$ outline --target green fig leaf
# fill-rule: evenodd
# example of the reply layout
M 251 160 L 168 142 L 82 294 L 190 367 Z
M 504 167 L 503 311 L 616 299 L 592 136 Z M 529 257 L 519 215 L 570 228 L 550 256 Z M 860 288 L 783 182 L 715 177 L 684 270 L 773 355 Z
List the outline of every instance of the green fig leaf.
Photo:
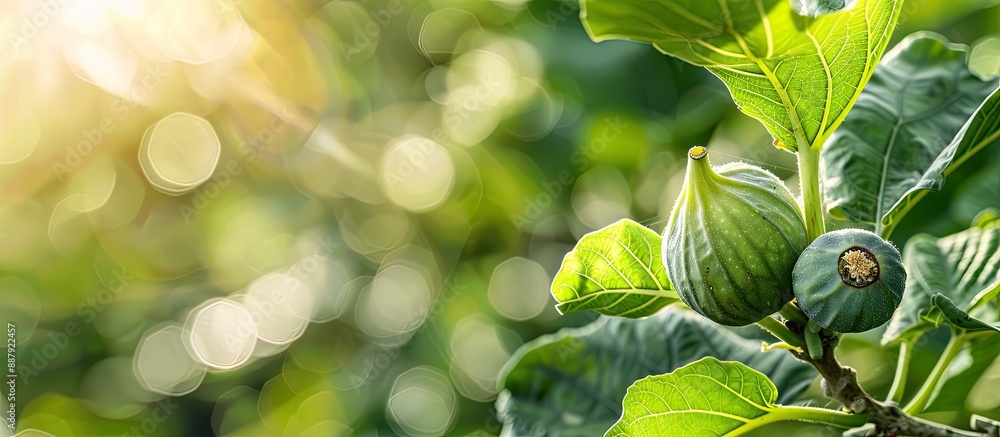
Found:
M 581 16 L 585 28 L 594 41 L 624 39 L 650 43 L 661 52 L 706 68 L 725 82 L 737 104 L 743 112 L 762 122 L 774 138 L 776 145 L 793 152 L 802 147 L 819 147 L 841 123 L 870 77 L 887 45 L 900 13 L 903 0 L 860 0 L 848 10 L 815 18 L 796 14 L 790 0 L 651 0 L 583 0 Z M 812 4 L 818 0 L 804 0 Z
M 968 70 L 966 47 L 949 43 L 939 35 L 924 32 L 909 36 L 885 57 L 840 130 L 833 134 L 821 153 L 826 205 L 832 216 L 873 225 L 876 233 L 886 239 L 896 224 L 916 202 L 930 190 L 939 190 L 948 174 L 976 153 L 1000 139 L 1000 93 L 996 93 L 997 81 L 982 81 Z
M 645 319 L 603 318 L 583 328 L 565 329 L 556 334 L 544 336 L 525 345 L 515 353 L 501 374 L 501 384 L 504 389 L 497 401 L 497 409 L 505 427 L 505 435 L 590 436 L 603 434 L 621 416 L 623 399 L 628 388 L 635 380 L 672 371 L 679 367 L 707 356 L 743 362 L 769 376 L 781 390 L 779 402 L 791 402 L 809 386 L 817 374 L 810 366 L 781 351 L 760 353 L 761 342 L 742 337 L 689 311 L 672 307 Z
M 607 432 L 605 436 L 676 436 L 737 435 L 770 423 L 785 420 L 800 420 L 847 428 L 857 427 L 866 423 L 866 415 L 855 415 L 827 409 L 777 405 L 778 389 L 766 376 L 740 362 L 724 362 L 712 357 L 707 357 L 667 374 L 647 377 L 638 381 L 629 388 L 623 402 L 624 414 L 614 427 Z
M 902 302 L 891 320 L 882 340 L 883 344 L 900 339 L 910 342 L 942 323 L 947 323 L 959 329 L 972 330 L 990 329 L 981 325 L 986 324 L 990 326 L 997 321 L 994 299 L 1000 289 L 1000 222 L 998 218 L 986 218 L 968 230 L 939 239 L 924 233 L 910 238 L 903 251 L 903 261 L 908 274 Z
M 592 310 L 605 315 L 634 318 L 646 317 L 680 300 L 667 277 L 661 258 L 661 236 L 632 220 L 624 219 L 601 229 L 590 233 L 581 238 L 573 250 L 566 255 L 552 285 L 551 292 L 558 303 L 556 308 L 562 313 Z

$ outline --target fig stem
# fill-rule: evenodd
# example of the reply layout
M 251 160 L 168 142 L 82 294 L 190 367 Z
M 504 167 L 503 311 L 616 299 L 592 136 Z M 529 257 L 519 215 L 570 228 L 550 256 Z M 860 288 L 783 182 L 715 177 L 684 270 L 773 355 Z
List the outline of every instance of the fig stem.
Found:
M 802 330 L 805 337 L 806 347 L 810 357 L 814 360 L 822 358 L 824 352 L 823 349 L 823 343 L 818 333 L 820 329 L 814 322 L 809 321 L 806 329 Z
M 787 302 L 778 313 L 786 320 L 794 322 L 798 327 L 803 327 L 807 324 L 808 320 L 807 316 L 802 311 L 795 303 Z
M 819 148 L 814 148 L 807 145 L 799 148 L 797 152 L 800 182 L 800 189 L 803 200 L 804 217 L 808 240 L 810 242 L 825 233 L 824 210 L 823 202 L 820 192 L 819 165 Z
M 769 316 L 757 322 L 757 325 L 769 332 L 777 338 L 791 346 L 801 350 L 806 346 L 801 336 L 792 332 L 789 328 L 775 318 Z

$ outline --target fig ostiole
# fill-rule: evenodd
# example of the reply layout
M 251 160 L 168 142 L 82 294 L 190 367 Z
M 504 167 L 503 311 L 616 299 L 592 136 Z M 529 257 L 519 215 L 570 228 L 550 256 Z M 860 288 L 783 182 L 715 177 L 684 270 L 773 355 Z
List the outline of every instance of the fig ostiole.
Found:
M 871 232 L 859 229 L 845 229 L 827 233 L 819 237 L 802 252 L 793 270 L 793 288 L 798 305 L 814 323 L 835 332 L 863 332 L 880 326 L 888 321 L 901 301 L 905 286 L 906 274 L 899 252 L 893 245 Z
M 795 199 L 782 181 L 766 170 L 746 163 L 736 162 L 712 168 L 706 147 L 695 147 L 689 150 L 685 180 L 664 232 L 662 254 L 667 273 L 683 302 L 695 311 L 720 324 L 738 326 L 754 323 L 775 312 L 792 299 L 792 270 L 800 252 L 806 247 L 808 240 L 800 209 Z

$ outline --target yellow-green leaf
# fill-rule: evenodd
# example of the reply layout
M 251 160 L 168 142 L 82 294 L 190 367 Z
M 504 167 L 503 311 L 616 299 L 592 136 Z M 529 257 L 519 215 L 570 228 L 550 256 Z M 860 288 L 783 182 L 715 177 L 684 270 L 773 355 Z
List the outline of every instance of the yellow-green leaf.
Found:
M 563 313 L 592 310 L 606 315 L 635 318 L 651 315 L 665 306 L 680 301 L 667 276 L 661 258 L 661 237 L 649 229 L 631 220 L 625 219 L 582 237 L 574 249 L 566 255 L 552 285 L 552 293 L 558 303 L 556 308 Z
M 664 375 L 648 377 L 638 381 L 630 387 L 623 402 L 624 413 L 618 423 L 607 432 L 605 436 L 674 436 L 737 435 L 770 423 L 786 420 L 799 420 L 846 428 L 861 426 L 866 422 L 866 415 L 854 415 L 826 409 L 792 406 L 782 406 L 775 404 L 778 395 L 776 386 L 763 374 L 739 362 L 724 362 L 712 357 L 707 357 Z
M 662 52 L 710 70 L 726 83 L 735 101 L 744 112 L 762 122 L 775 139 L 778 146 L 794 152 L 804 146 L 819 147 L 843 120 L 867 82 L 886 47 L 899 16 L 903 0 L 859 0 L 850 8 L 816 18 L 797 14 L 789 0 L 583 0 L 582 19 L 593 40 L 625 39 L 650 43 Z

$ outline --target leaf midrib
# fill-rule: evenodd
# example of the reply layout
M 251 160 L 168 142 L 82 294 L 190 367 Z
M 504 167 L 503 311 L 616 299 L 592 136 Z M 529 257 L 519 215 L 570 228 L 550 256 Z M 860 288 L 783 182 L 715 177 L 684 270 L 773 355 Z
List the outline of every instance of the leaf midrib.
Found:
M 863 90 L 863 86 L 857 86 L 852 97 L 833 123 L 827 126 L 833 89 L 832 73 L 818 40 L 807 30 L 811 20 L 805 16 L 805 34 L 810 38 L 823 65 L 827 83 L 826 87 L 827 95 L 822 121 L 814 141 L 810 142 L 805 138 L 804 129 L 785 87 L 776 76 L 762 61 L 751 52 L 742 37 L 733 28 L 728 12 L 725 16 L 727 20 L 727 30 L 735 39 L 747 57 L 754 61 L 770 82 L 781 99 L 789 118 L 796 141 L 801 141 L 804 147 L 815 147 L 823 144 L 829 135 L 842 123 L 850 109 L 855 103 Z M 868 39 L 866 46 L 865 66 L 862 75 L 862 83 L 871 76 L 873 68 L 872 55 L 873 51 L 872 42 L 883 40 L 892 27 L 888 25 L 879 39 L 873 38 L 870 33 L 871 25 L 867 9 L 870 5 L 866 3 L 865 22 Z M 745 72 L 733 69 L 726 70 L 750 75 Z M 723 0 L 718 0 L 721 6 L 725 8 Z M 763 25 L 766 16 L 761 12 Z M 893 1 L 894 11 L 898 2 Z M 797 151 L 800 145 L 796 145 Z
M 727 31 L 734 39 L 748 58 L 755 63 L 772 85 L 781 100 L 789 117 L 789 121 L 792 125 L 792 133 L 797 142 L 801 141 L 803 147 L 813 147 L 805 136 L 803 126 L 793 105 L 785 87 L 765 63 L 753 53 L 740 34 L 736 32 L 728 12 L 728 7 L 725 6 L 724 0 L 717 0 L 723 9 L 727 24 Z M 829 70 L 824 61 L 824 66 L 828 80 L 827 84 L 828 96 L 832 85 L 829 81 L 830 75 Z M 825 126 L 821 125 L 817 138 L 821 138 Z M 817 51 L 818 55 L 823 58 L 822 51 Z M 799 149 L 801 145 L 795 144 L 795 150 Z M 859 89 L 854 98 L 861 93 Z M 829 99 L 827 99 L 827 109 L 829 104 Z M 827 115 L 824 111 L 824 120 Z
M 738 392 L 720 381 L 708 375 L 697 373 L 692 373 L 690 374 L 682 375 L 679 379 L 690 377 L 704 378 L 714 383 L 723 389 L 728 391 L 751 406 L 762 411 L 767 411 L 773 406 L 767 405 L 761 405 L 745 396 L 740 392 Z M 746 385 L 746 374 L 740 374 L 743 379 L 741 386 Z M 758 388 L 765 403 L 767 402 L 758 383 Z
M 621 246 L 628 255 L 634 260 L 636 264 L 640 265 L 649 277 L 660 290 L 666 290 L 649 266 L 642 260 L 638 256 L 631 248 L 628 244 L 615 236 L 608 235 L 606 236 L 601 235 L 598 237 L 606 238 Z M 623 279 L 631 288 L 636 288 L 630 279 L 603 253 L 591 247 L 582 247 L 578 250 L 592 252 L 598 256 Z M 644 236 L 640 235 L 638 238 L 646 244 L 651 256 L 653 252 L 652 245 Z M 603 284 L 595 280 L 590 279 L 603 289 L 607 289 Z
M 893 153 L 898 135 L 902 126 L 908 124 L 922 120 L 957 102 L 962 96 L 959 91 L 949 96 L 946 100 L 923 112 L 912 117 L 903 117 L 903 99 L 906 93 L 900 93 L 897 100 L 896 110 L 900 115 L 895 124 L 882 159 L 883 162 L 874 218 L 876 227 L 875 233 L 880 235 L 884 232 L 883 217 L 885 213 L 885 189 L 888 178 L 888 166 Z M 913 76 L 907 76 L 901 88 L 905 90 L 913 80 Z M 956 134 L 961 135 L 962 129 Z M 921 66 L 926 65 L 922 61 Z M 939 157 L 941 152 L 937 152 Z
M 727 413 L 709 410 L 690 408 L 691 409 L 676 410 L 672 410 L 656 413 L 649 414 L 638 417 L 633 421 L 629 423 L 629 426 L 634 426 L 636 422 L 646 419 L 654 418 L 662 416 L 666 416 L 674 414 L 688 414 L 707 415 L 723 417 L 739 421 L 745 424 L 756 418 L 747 418 Z M 652 393 L 651 391 L 645 390 L 639 393 Z M 643 404 L 637 401 L 636 404 Z
M 574 294 L 578 296 L 575 298 L 563 301 L 563 303 L 576 302 L 584 299 L 588 299 L 597 296 L 608 294 L 634 294 L 668 298 L 673 298 L 673 294 L 665 293 L 669 290 L 661 289 L 637 288 L 605 288 L 599 291 L 595 291 L 582 295 L 581 295 L 574 290 Z M 562 285 L 562 287 L 571 287 L 567 285 Z
M 899 131 L 902 126 L 902 119 L 899 119 L 893 128 L 887 145 L 886 152 L 883 156 L 883 160 L 880 178 L 880 182 L 876 205 L 876 211 L 874 216 L 875 220 L 875 234 L 882 235 L 884 225 L 882 223 L 883 207 L 885 196 L 885 189 L 888 172 L 889 158 L 892 154 Z
M 891 25 L 884 28 L 880 37 L 876 39 L 872 37 L 871 28 L 871 18 L 868 12 L 869 3 L 866 3 L 865 20 L 864 19 L 866 29 L 865 33 L 868 37 L 866 48 L 865 66 L 862 76 L 862 83 L 867 83 L 870 79 L 877 62 L 873 62 L 872 58 L 874 53 L 873 41 L 882 41 L 888 38 L 888 36 L 893 30 L 894 26 Z M 816 144 L 822 146 L 828 138 L 843 122 L 850 111 L 860 96 L 864 87 L 859 85 L 856 89 L 851 99 L 831 125 L 832 130 L 824 131 L 824 135 L 817 137 Z M 891 14 L 896 14 L 898 20 L 899 5 L 902 0 L 892 0 Z M 893 24 L 896 20 L 889 19 Z

